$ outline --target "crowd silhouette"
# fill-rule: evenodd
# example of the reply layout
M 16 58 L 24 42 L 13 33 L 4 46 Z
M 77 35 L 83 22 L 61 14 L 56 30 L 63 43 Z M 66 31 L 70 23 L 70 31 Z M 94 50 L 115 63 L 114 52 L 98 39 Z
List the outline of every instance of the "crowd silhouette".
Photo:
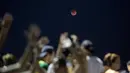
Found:
M 27 45 L 25 47 L 23 55 L 21 56 L 19 60 L 12 54 L 10 53 L 5 54 L 0 56 L 1 57 L 0 62 L 0 73 L 128 73 L 130 70 L 130 62 L 127 63 L 128 71 L 127 70 L 123 71 L 120 71 L 120 57 L 118 54 L 114 53 L 109 53 L 105 55 L 103 60 L 93 54 L 95 50 L 94 50 L 92 41 L 88 40 L 84 40 L 81 42 L 79 42 L 78 37 L 76 34 L 69 34 L 68 32 L 64 32 L 60 34 L 59 39 L 59 41 L 57 45 L 57 51 L 52 45 L 48 45 L 50 41 L 50 39 L 46 36 L 41 36 L 41 31 L 37 24 L 30 24 L 30 25 L 27 30 L 23 31 L 25 33 L 25 37 L 27 41 Z M 4 40 L 5 41 L 10 28 L 13 21 L 13 17 L 10 13 L 6 13 L 0 23 L 0 50 L 2 50 L 2 45 L 4 44 Z

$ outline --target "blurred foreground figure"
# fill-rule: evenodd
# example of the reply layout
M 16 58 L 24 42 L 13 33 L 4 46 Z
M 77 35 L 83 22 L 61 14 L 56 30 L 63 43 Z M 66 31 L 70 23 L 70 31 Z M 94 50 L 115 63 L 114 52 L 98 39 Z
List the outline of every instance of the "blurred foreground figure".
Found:
M 128 61 L 127 64 L 127 70 L 124 70 L 119 73 L 130 73 L 130 61 Z
M 40 35 L 40 28 L 35 24 L 31 24 L 27 31 L 25 33 L 27 40 L 27 45 L 24 52 L 22 57 L 21 57 L 19 61 L 14 64 L 8 65 L 8 61 L 6 57 L 10 57 L 9 61 L 11 58 L 12 60 L 12 58 L 10 54 L 6 54 L 8 55 L 2 58 L 6 61 L 5 62 L 6 66 L 0 68 L 0 72 L 3 73 L 18 73 L 23 72 L 27 73 L 24 71 L 28 71 L 26 72 L 28 73 L 29 70 L 29 73 L 40 72 L 40 73 L 44 73 L 44 71 L 39 68 L 37 58 L 39 55 L 38 56 L 39 52 L 38 54 L 36 46 L 37 45 L 37 41 Z
M 93 43 L 89 40 L 84 40 L 81 45 L 81 47 L 84 51 L 85 52 L 87 53 L 86 58 L 86 59 L 88 62 L 88 73 L 102 73 L 104 70 L 103 63 L 101 59 L 96 56 L 93 55 Z
M 130 61 L 128 61 L 127 64 L 128 73 L 130 73 Z
M 67 43 L 68 40 L 67 35 L 68 37 L 68 33 L 64 33 L 62 34 L 61 34 L 58 46 L 58 49 L 57 49 L 55 58 L 54 58 L 52 63 L 50 64 L 48 68 L 47 73 L 68 73 L 67 70 L 66 63 L 66 59 L 64 55 L 63 57 L 63 48 L 65 48 L 69 47 L 71 45 Z M 67 38 L 67 42 L 66 40 Z M 64 50 L 65 50 L 66 49 L 64 49 Z
M 13 20 L 13 16 L 11 14 L 7 13 L 6 13 L 3 18 L 1 22 L 0 23 L 0 51 L 2 48 L 2 46 L 7 36 L 9 30 L 11 26 Z
M 50 62 L 51 64 L 54 57 L 54 48 L 51 46 L 47 45 L 43 47 L 42 52 L 40 55 L 40 59 L 39 63 L 40 67 L 46 70 L 47 70 L 49 65 L 50 65 Z
M 51 62 L 53 63 L 49 65 L 47 73 L 88 73 L 87 69 L 87 65 L 86 56 L 87 54 L 83 52 L 83 51 L 80 47 L 80 45 L 77 39 L 79 38 L 75 35 L 71 35 L 72 40 L 70 40 L 69 36 L 68 38 L 68 33 L 66 32 L 64 33 L 62 33 L 59 40 L 58 48 L 56 52 L 56 57 L 55 57 L 53 62 Z
M 104 64 L 105 72 L 103 73 L 120 73 L 118 71 L 120 68 L 120 56 L 114 53 L 109 53 L 105 55 L 104 60 Z

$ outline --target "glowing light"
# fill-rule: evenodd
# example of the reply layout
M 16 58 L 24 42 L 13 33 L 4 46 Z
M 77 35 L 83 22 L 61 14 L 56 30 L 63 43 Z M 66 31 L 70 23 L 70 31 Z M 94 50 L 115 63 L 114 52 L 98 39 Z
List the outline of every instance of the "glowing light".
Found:
M 71 9 L 71 15 L 73 16 L 77 15 L 77 11 L 73 9 L 72 11 Z

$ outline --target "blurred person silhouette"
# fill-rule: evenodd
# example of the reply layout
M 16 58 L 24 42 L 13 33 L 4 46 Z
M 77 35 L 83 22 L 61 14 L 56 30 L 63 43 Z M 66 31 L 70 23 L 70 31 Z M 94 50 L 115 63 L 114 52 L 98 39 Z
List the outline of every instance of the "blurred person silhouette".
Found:
M 127 67 L 128 73 L 130 73 L 130 61 L 127 62 Z M 124 73 L 125 73 L 125 72 L 124 71 Z M 126 71 L 126 73 L 127 73 L 127 72 Z
M 120 68 L 120 56 L 114 53 L 109 53 L 105 55 L 104 60 L 104 73 L 120 73 L 118 71 Z
M 88 73 L 102 73 L 104 70 L 103 64 L 102 60 L 98 57 L 93 55 L 94 54 L 94 50 L 92 49 L 94 49 L 93 44 L 90 40 L 84 40 L 81 44 L 81 49 L 85 51 L 84 52 L 88 55 L 86 55 L 86 59 L 88 63 Z
M 49 65 L 50 65 L 50 62 L 51 64 L 54 57 L 54 48 L 52 46 L 46 45 L 42 48 L 42 51 L 39 57 L 40 58 L 39 63 L 39 65 L 40 67 L 45 69 L 46 70 L 47 70 Z
M 65 58 L 60 58 L 58 62 L 58 68 L 55 69 L 55 72 L 58 73 L 68 73 L 67 70 L 66 62 Z
M 126 65 L 127 65 L 127 70 L 123 70 L 119 72 L 121 73 L 130 73 L 130 61 L 128 61 Z
M 2 20 L 0 22 L 0 50 L 1 50 L 3 45 L 8 33 L 11 26 L 13 20 L 13 16 L 9 13 L 5 13 L 5 15 L 4 15 Z
M 54 58 L 52 63 L 50 65 L 48 69 L 47 73 L 68 73 L 68 66 L 71 66 L 71 64 L 68 59 L 67 59 L 70 53 L 69 48 L 70 48 L 72 44 L 70 39 L 68 38 L 68 34 L 69 33 L 65 32 L 61 34 L 59 40 L 58 48 L 57 49 L 55 58 Z

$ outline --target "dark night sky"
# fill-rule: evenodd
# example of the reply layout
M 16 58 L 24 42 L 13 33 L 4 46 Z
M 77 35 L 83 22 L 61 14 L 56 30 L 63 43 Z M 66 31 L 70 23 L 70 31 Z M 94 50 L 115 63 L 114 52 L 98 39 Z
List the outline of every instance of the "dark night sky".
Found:
M 14 21 L 8 37 L 4 46 L 4 48 L 3 52 L 7 51 L 10 52 L 14 53 L 17 57 L 20 57 L 23 52 L 24 48 L 26 44 L 26 40 L 25 40 L 23 31 L 27 28 L 30 23 L 36 23 L 41 27 L 42 31 L 42 35 L 46 35 L 50 38 L 52 46 L 57 44 L 58 37 L 61 32 L 68 31 L 68 32 L 77 34 L 80 38 L 81 40 L 85 39 L 89 39 L 94 43 L 95 47 L 96 53 L 99 57 L 103 58 L 103 55 L 107 53 L 108 52 L 115 52 L 121 55 L 122 62 L 124 65 L 126 61 L 129 60 L 129 44 L 130 38 L 129 40 L 130 32 L 129 26 L 130 20 L 129 22 L 130 17 L 128 16 L 130 16 L 129 12 L 130 12 L 129 0 L 0 0 L 0 15 L 2 16 L 5 12 L 9 12 L 13 14 L 14 18 Z M 76 9 L 77 11 L 77 15 L 73 17 L 72 15 L 71 17 L 70 10 L 72 9 Z

